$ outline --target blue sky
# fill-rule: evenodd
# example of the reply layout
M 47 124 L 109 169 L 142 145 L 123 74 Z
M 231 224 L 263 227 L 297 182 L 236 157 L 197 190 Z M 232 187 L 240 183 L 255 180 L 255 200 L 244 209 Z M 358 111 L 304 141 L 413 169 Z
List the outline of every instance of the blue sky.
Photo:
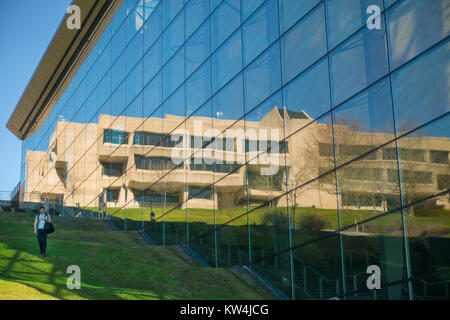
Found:
M 31 77 L 60 23 L 71 0 L 0 0 L 0 91 L 1 102 L 0 107 L 0 141 L 2 153 L 0 157 L 0 191 L 11 191 L 19 181 L 20 177 L 21 147 L 21 141 L 14 136 L 6 127 L 7 122 L 29 81 Z

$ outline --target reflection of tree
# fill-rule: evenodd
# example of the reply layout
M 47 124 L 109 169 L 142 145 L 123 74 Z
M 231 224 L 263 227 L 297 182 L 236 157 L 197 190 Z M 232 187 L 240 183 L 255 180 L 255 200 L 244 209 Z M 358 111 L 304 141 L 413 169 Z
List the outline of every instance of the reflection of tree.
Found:
M 431 184 L 431 173 L 428 173 L 420 169 L 421 165 L 426 161 L 424 147 L 424 138 L 421 136 L 415 135 L 417 136 L 403 138 L 398 141 L 401 175 L 401 180 L 404 203 L 406 205 L 412 203 L 420 198 L 425 193 L 423 190 L 425 184 Z M 414 212 L 412 206 L 405 209 L 408 215 L 413 216 Z
M 236 209 L 241 201 L 242 193 L 243 195 L 244 190 L 240 188 L 234 188 L 228 192 L 221 194 L 223 193 L 217 194 L 217 195 L 220 200 L 220 209 L 223 209 L 224 214 L 228 217 L 227 218 L 231 220 L 236 214 Z
M 170 173 L 168 174 L 169 171 L 171 166 L 162 161 L 161 166 L 161 170 L 159 170 L 155 171 L 157 176 L 157 182 L 158 180 L 161 187 L 160 186 L 161 204 L 162 208 L 166 208 L 167 206 L 167 198 L 173 195 L 177 192 L 179 191 L 178 188 L 175 183 L 171 182 L 170 179 Z M 183 168 L 182 166 L 179 168 Z
M 65 187 L 68 193 L 69 197 L 73 198 L 72 199 L 72 202 L 75 203 L 75 194 L 77 190 L 76 180 L 72 169 L 71 172 L 67 174 L 66 182 Z
M 373 200 L 374 194 L 375 169 L 371 167 L 370 159 L 372 159 L 372 155 L 368 155 L 338 170 L 338 175 L 339 190 L 342 202 L 346 201 L 346 204 L 351 204 L 359 210 L 359 220 L 362 221 L 362 215 L 361 208 L 365 197 L 362 191 L 371 192 Z M 367 132 L 363 132 L 362 127 L 359 121 L 345 118 L 336 118 L 334 124 L 335 151 L 338 166 L 363 154 L 371 149 L 371 135 Z M 334 187 L 331 192 L 336 193 Z M 330 136 L 328 141 L 333 141 Z M 331 131 L 329 130 L 325 133 L 329 134 Z M 374 204 L 374 200 L 371 202 Z
M 299 204 L 300 195 L 312 189 L 333 195 L 337 194 L 335 176 L 334 171 L 312 183 L 304 184 L 314 178 L 335 168 L 334 157 L 336 153 L 337 164 L 340 165 L 368 152 L 372 148 L 371 134 L 363 131 L 359 121 L 342 118 L 337 118 L 334 125 L 334 138 L 331 124 L 324 124 L 318 123 L 305 130 L 301 148 L 295 150 L 291 160 L 291 170 L 289 178 L 290 198 L 293 212 L 295 212 L 295 206 Z M 375 183 L 380 179 L 380 171 L 374 168 L 372 164 L 377 154 L 372 153 L 338 170 L 339 192 L 345 205 L 350 205 L 359 209 L 367 205 L 367 194 L 371 194 L 372 204 L 375 210 L 376 205 L 375 194 L 376 187 Z M 335 141 L 336 148 L 334 150 L 333 141 Z M 295 188 L 301 185 L 305 185 L 300 188 Z M 359 217 L 362 219 L 362 212 Z

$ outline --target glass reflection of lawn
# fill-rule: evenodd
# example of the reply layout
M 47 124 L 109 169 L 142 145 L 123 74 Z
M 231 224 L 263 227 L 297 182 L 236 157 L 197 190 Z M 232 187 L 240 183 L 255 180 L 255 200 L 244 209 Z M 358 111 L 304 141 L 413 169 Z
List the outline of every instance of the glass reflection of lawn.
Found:
M 210 225 L 214 225 L 214 210 L 189 208 L 187 213 L 185 209 L 176 209 L 167 207 L 164 211 L 160 208 L 136 208 L 128 209 L 108 208 L 108 212 L 115 218 L 124 219 L 126 215 L 127 220 L 140 221 L 150 221 L 150 213 L 154 211 L 158 222 L 186 222 L 186 215 L 189 222 L 202 222 Z M 424 230 L 430 235 L 442 237 L 450 238 L 450 211 L 443 209 L 414 209 L 414 216 L 408 216 L 408 230 L 411 235 L 420 235 Z M 373 234 L 394 234 L 402 232 L 402 225 L 400 213 L 392 213 L 382 218 L 373 220 L 365 226 L 347 228 L 345 231 L 352 232 L 356 231 Z M 329 209 L 322 209 L 297 207 L 295 210 L 295 223 L 296 229 L 301 229 L 302 223 L 302 219 L 306 216 L 317 216 L 327 221 L 322 231 L 334 231 L 338 229 L 337 210 Z M 278 213 L 282 215 L 287 215 L 287 208 L 279 207 L 266 207 L 255 209 L 258 207 L 250 207 L 250 223 L 253 225 L 272 224 L 270 220 L 264 219 L 267 215 Z M 367 210 L 343 210 L 341 213 L 341 222 L 343 227 L 349 226 L 361 221 L 375 217 L 383 213 Z M 216 225 L 226 224 L 231 220 L 246 214 L 246 207 L 238 207 L 233 209 L 220 209 L 216 210 Z M 247 224 L 247 218 L 239 218 L 229 224 L 235 226 Z M 92 212 L 97 210 L 91 208 Z

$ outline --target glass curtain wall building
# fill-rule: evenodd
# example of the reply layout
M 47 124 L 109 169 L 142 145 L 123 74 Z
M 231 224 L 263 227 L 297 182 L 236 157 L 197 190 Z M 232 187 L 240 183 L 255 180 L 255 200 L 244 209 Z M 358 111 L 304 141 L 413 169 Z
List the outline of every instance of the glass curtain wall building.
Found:
M 270 283 L 280 295 L 290 299 L 449 299 L 450 273 L 450 85 L 449 0 L 439 0 L 126 0 L 38 131 L 22 142 L 21 203 L 45 203 L 60 214 L 107 217 L 126 230 L 144 230 L 160 245 L 187 244 L 213 267 L 244 265 Z M 367 290 L 368 266 L 380 267 L 381 290 Z M 369 5 L 379 6 L 378 28 L 367 28 Z

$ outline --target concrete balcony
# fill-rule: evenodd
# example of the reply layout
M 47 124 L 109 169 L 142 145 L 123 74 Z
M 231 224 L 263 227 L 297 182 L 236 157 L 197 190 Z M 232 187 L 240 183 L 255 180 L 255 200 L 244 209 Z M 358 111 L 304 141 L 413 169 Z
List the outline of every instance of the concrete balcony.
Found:
M 169 172 L 170 171 L 144 170 L 132 170 L 127 173 L 127 186 L 130 188 L 139 190 L 148 188 L 152 186 L 156 188 L 164 183 L 169 183 L 172 187 L 177 188 L 182 188 L 185 184 L 186 178 L 186 174 L 184 169 L 180 169 Z
M 103 143 L 98 145 L 98 156 L 100 161 L 117 162 L 124 162 L 128 159 L 129 153 L 129 146 L 127 145 L 120 145 L 107 143 Z
M 126 180 L 125 176 L 117 177 L 111 177 L 103 175 L 99 180 L 99 186 L 103 191 L 103 189 L 112 188 L 119 188 L 125 185 Z

